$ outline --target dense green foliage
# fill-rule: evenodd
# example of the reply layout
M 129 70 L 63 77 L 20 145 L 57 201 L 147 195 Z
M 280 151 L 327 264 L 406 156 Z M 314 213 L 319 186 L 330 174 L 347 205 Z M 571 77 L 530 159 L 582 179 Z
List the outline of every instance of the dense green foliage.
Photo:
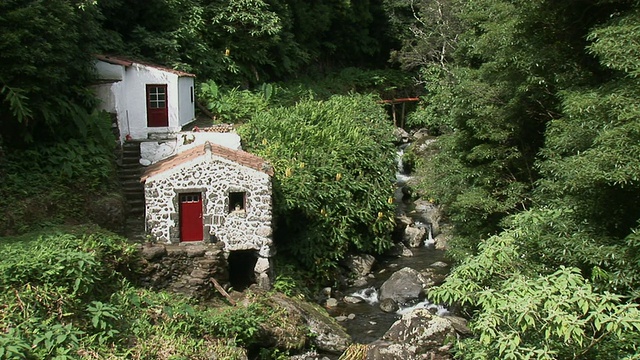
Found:
M 461 262 L 442 287 L 432 293 L 439 300 L 460 305 L 472 319 L 476 336 L 459 344 L 457 356 L 470 359 L 485 358 L 593 359 L 638 358 L 639 315 L 637 305 L 640 269 L 637 228 L 640 219 L 638 149 L 640 131 L 637 70 L 640 64 L 633 43 L 637 43 L 640 23 L 638 3 L 627 1 L 507 1 L 497 0 L 463 1 L 453 0 L 415 3 L 415 39 L 411 44 L 428 44 L 434 39 L 425 9 L 436 3 L 454 11 L 446 13 L 459 30 L 442 38 L 456 40 L 444 61 L 432 59 L 419 67 L 429 95 L 409 123 L 443 135 L 438 139 L 439 153 L 426 161 L 430 176 L 419 190 L 443 205 L 457 232 L 450 254 Z M 410 58 L 398 57 L 407 67 L 416 65 Z M 404 46 L 407 55 L 417 47 Z
M 274 168 L 274 212 L 278 220 L 276 237 L 279 250 L 289 254 L 318 275 L 329 276 L 343 257 L 350 251 L 381 253 L 391 245 L 390 235 L 393 228 L 394 215 L 392 202 L 394 171 L 394 148 L 392 142 L 392 127 L 383 110 L 373 97 L 354 94 L 350 96 L 335 96 L 326 101 L 303 100 L 293 107 L 278 107 L 254 115 L 250 122 L 239 131 L 249 150 L 269 160 Z
M 3 290 L 0 296 L 0 359 L 64 359 L 93 358 L 170 359 L 208 359 L 212 358 L 237 359 L 245 357 L 248 349 L 269 337 L 270 342 L 276 342 L 274 349 L 282 353 L 304 347 L 308 330 L 282 307 L 270 301 L 269 296 L 256 296 L 249 298 L 246 305 L 232 307 L 223 305 L 207 306 L 178 295 L 151 291 L 134 287 L 123 275 L 136 276 L 136 249 L 121 237 L 88 229 L 76 229 L 71 232 L 57 232 L 39 236 L 27 235 L 14 239 L 0 239 L 0 285 Z M 282 337 L 268 333 L 276 330 Z M 268 350 L 262 358 L 270 358 Z
M 207 0 L 154 0 L 143 3 L 125 0 L 100 0 L 97 5 L 104 17 L 103 24 L 111 40 L 103 50 L 139 56 L 194 72 L 204 79 L 212 79 L 217 82 L 235 85 L 255 84 L 276 78 L 290 77 L 310 66 L 334 67 L 345 64 L 371 65 L 386 62 L 385 50 L 394 42 L 386 34 L 386 20 L 380 1 L 362 0 L 345 2 L 334 1 L 315 4 L 296 0 L 235 0 L 229 1 Z
M 114 178 L 115 172 L 113 140 L 109 125 L 109 117 L 102 114 L 92 114 L 87 121 L 91 126 L 84 137 L 36 143 L 25 149 L 7 148 L 0 160 L 0 214 L 0 235 L 23 233 L 27 231 L 56 224 L 73 223 L 92 221 L 102 224 L 99 208 L 102 200 L 113 196 L 108 193 L 115 188 Z
M 36 1 L 29 2 L 9 0 L 0 2 L 0 64 L 0 134 L 6 145 L 21 145 L 24 141 L 45 140 L 86 135 L 86 129 L 93 119 L 89 115 L 93 101 L 87 87 L 92 77 L 92 54 L 96 51 L 99 28 L 95 6 L 84 6 L 85 1 L 66 0 Z

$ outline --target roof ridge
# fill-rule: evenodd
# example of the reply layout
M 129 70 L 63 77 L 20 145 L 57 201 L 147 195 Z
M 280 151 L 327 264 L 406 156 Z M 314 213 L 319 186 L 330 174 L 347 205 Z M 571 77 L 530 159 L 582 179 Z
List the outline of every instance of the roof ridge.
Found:
M 171 68 L 167 66 L 161 65 L 146 61 L 133 59 L 126 57 L 110 55 L 102 54 L 96 54 L 95 57 L 99 60 L 107 62 L 116 65 L 124 66 L 126 67 L 131 66 L 134 64 L 138 64 L 146 66 L 173 73 L 180 76 L 192 77 L 196 77 L 196 75 L 191 73 Z
M 194 147 L 173 155 L 165 159 L 159 161 L 147 167 L 140 179 L 141 182 L 145 182 L 149 178 L 155 175 L 171 170 L 188 161 L 205 155 L 208 147 L 213 155 L 265 173 L 271 176 L 274 175 L 273 168 L 266 160 L 259 156 L 242 150 L 237 150 L 207 141 L 204 145 Z

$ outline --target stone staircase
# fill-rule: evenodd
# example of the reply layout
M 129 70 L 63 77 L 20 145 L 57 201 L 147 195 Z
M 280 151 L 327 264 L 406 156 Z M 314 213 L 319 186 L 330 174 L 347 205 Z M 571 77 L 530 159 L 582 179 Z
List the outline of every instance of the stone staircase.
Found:
M 126 219 L 124 233 L 129 239 L 136 242 L 145 242 L 145 232 L 144 219 L 145 213 L 144 190 L 143 184 L 139 182 L 143 169 L 139 162 L 140 158 L 140 142 L 128 141 L 123 143 L 118 171 L 118 175 L 122 188 L 126 203 L 125 215 Z

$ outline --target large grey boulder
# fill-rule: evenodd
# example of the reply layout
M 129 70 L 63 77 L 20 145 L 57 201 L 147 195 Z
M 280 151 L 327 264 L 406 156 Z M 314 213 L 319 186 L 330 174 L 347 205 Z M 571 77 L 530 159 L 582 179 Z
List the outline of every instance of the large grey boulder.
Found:
M 397 144 L 403 144 L 408 143 L 413 140 L 413 137 L 406 131 L 402 128 L 400 127 L 396 127 L 394 131 L 394 134 L 396 141 Z
M 442 218 L 442 212 L 439 206 L 425 199 L 419 199 L 414 202 L 414 210 L 415 216 L 419 218 L 425 222 L 431 225 L 432 236 L 436 236 L 440 233 L 440 229 Z
M 367 254 L 363 254 L 359 255 L 351 255 L 349 256 L 341 263 L 352 272 L 355 277 L 362 277 L 370 273 L 372 268 L 376 261 L 375 257 L 371 255 Z
M 343 327 L 322 308 L 314 304 L 283 296 L 275 295 L 270 299 L 287 310 L 288 316 L 297 315 L 301 317 L 303 322 L 308 329 L 308 337 L 315 349 L 322 352 L 339 354 L 346 350 L 352 342 L 350 335 L 345 331 Z
M 414 248 L 422 246 L 427 235 L 426 228 L 420 227 L 420 228 L 412 226 L 407 226 L 404 231 L 402 240 L 409 248 Z
M 417 309 L 405 315 L 399 320 L 394 323 L 381 339 L 372 343 L 367 346 L 366 360 L 408 360 L 415 359 L 448 360 L 453 358 L 448 352 L 452 346 L 451 340 L 456 338 L 457 334 L 452 323 L 449 319 L 431 314 L 427 309 Z
M 422 294 L 426 284 L 428 283 L 428 279 L 425 279 L 424 276 L 417 271 L 410 268 L 406 267 L 395 272 L 388 280 L 384 282 L 380 289 L 380 293 L 379 297 L 380 301 L 387 299 L 391 299 L 400 304 L 406 303 L 407 301 L 419 298 Z

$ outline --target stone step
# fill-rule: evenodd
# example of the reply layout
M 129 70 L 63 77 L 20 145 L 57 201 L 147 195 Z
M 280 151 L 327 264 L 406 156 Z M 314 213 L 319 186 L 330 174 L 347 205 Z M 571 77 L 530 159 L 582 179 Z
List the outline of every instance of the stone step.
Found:
M 119 163 L 123 164 L 121 166 L 129 165 L 133 165 L 134 164 L 139 166 L 140 156 L 138 155 L 139 156 L 126 157 L 122 157 L 121 162 Z

